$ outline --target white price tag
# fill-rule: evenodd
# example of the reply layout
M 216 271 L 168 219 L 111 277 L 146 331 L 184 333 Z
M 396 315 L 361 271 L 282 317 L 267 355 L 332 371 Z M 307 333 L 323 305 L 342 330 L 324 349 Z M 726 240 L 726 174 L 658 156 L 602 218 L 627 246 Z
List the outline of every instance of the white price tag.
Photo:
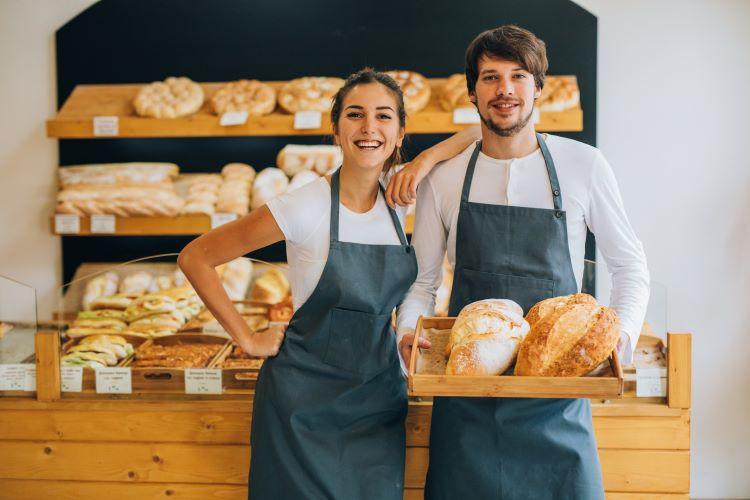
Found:
M 91 233 L 104 234 L 115 234 L 115 215 L 92 215 L 90 221 L 90 229 Z
M 238 111 L 236 112 L 227 112 L 222 114 L 220 120 L 220 126 L 233 126 L 242 125 L 246 123 L 248 118 L 248 111 Z
M 227 223 L 235 220 L 239 217 L 234 213 L 212 213 L 211 216 L 211 228 L 213 229 Z
M 222 369 L 185 369 L 185 394 L 222 394 Z
M 128 394 L 132 393 L 132 384 L 131 369 L 127 367 L 125 368 L 95 368 L 96 378 L 96 393 L 101 394 Z
M 119 118 L 116 116 L 95 116 L 93 119 L 93 132 L 95 137 L 111 137 L 119 135 Z
M 62 392 L 82 392 L 82 384 L 83 366 L 61 366 L 61 388 Z
M 55 232 L 58 234 L 80 234 L 80 216 L 73 214 L 55 214 Z
M 294 118 L 294 129 L 317 129 L 321 127 L 322 121 L 322 113 L 319 111 L 300 111 L 295 113 Z
M 36 366 L 31 364 L 4 364 L 0 366 L 0 390 L 5 391 L 25 391 L 32 392 L 36 390 Z
M 652 368 L 636 368 L 636 397 L 663 397 L 667 395 L 667 381 L 666 377 L 662 377 L 663 371 L 660 367 Z
M 210 322 L 203 325 L 202 330 L 203 333 L 212 334 L 221 334 L 226 332 L 222 326 L 215 320 Z
M 25 366 L 24 387 L 23 391 L 31 392 L 36 391 L 36 365 L 27 364 L 23 366 Z
M 538 124 L 540 120 L 540 113 L 538 108 L 534 107 L 532 112 L 532 116 L 531 120 L 534 125 Z
M 463 107 L 454 109 L 453 114 L 453 124 L 480 124 L 480 117 L 478 112 L 475 107 Z

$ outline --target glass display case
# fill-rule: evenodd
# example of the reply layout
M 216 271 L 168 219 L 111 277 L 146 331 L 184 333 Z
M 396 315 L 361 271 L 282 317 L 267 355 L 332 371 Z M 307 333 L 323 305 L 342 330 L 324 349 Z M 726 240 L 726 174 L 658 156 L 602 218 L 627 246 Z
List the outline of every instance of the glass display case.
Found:
M 36 290 L 32 287 L 5 276 L 0 276 L 0 396 L 32 396 L 36 389 L 35 362 L 35 335 L 37 331 L 37 309 Z
M 62 397 L 73 397 L 84 395 L 169 393 L 176 395 L 206 395 L 221 396 L 246 393 L 254 388 L 262 360 L 253 358 L 241 351 L 205 306 L 175 263 L 177 254 L 166 254 L 147 257 L 121 264 L 85 263 L 78 268 L 72 281 L 62 287 L 57 317 L 65 324 L 60 333 L 60 368 Z M 251 330 L 262 332 L 278 321 L 288 321 L 292 312 L 291 299 L 286 264 L 276 264 L 242 257 L 217 268 L 224 289 Z

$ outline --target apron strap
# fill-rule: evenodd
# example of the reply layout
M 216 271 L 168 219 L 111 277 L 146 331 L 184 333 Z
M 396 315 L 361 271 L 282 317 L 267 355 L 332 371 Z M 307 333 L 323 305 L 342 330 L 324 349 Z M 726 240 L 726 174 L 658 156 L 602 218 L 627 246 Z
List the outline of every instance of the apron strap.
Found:
M 478 156 L 481 150 L 482 142 L 481 140 L 477 142 L 468 165 L 466 173 L 462 190 L 461 201 L 463 202 L 467 202 L 469 198 L 470 189 Z
M 340 198 L 339 194 L 340 184 L 340 174 L 341 166 L 331 175 L 331 194 L 330 227 L 330 241 L 335 242 L 339 241 L 339 208 Z M 402 227 L 394 210 L 386 204 L 388 210 L 401 244 L 408 247 L 408 243 Z M 384 195 L 384 189 L 382 184 L 378 183 L 380 192 Z
M 560 188 L 555 166 L 551 155 L 542 134 L 536 133 L 537 140 L 545 161 L 553 198 L 554 210 L 562 210 L 562 200 Z
M 399 239 L 402 246 L 408 246 L 408 244 L 403 227 L 402 226 L 394 209 L 392 209 L 386 202 L 386 205 L 393 223 Z M 380 191 L 384 198 L 385 189 L 382 184 L 379 182 Z
M 340 182 L 339 178 L 341 166 L 331 175 L 331 198 L 330 221 L 330 242 L 338 242 L 339 230 L 339 204 L 340 200 L 339 195 L 339 190 Z

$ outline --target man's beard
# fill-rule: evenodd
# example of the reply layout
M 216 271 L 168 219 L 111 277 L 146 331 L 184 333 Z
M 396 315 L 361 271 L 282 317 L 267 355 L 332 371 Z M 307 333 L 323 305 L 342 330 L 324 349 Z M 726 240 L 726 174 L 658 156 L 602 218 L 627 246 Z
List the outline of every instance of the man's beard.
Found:
M 524 129 L 530 120 L 533 114 L 533 106 L 531 112 L 524 118 L 519 120 L 514 124 L 508 127 L 504 128 L 497 125 L 489 117 L 485 117 L 481 112 L 479 113 L 482 123 L 491 131 L 497 135 L 503 137 L 510 137 L 515 135 L 523 129 Z

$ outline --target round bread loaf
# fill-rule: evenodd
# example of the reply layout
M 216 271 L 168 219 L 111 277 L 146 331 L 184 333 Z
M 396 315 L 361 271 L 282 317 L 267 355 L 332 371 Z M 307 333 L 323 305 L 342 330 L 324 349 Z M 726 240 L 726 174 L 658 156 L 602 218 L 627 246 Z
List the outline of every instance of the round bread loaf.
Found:
M 529 333 L 521 344 L 515 369 L 515 375 L 542 376 L 582 376 L 594 369 L 608 358 L 615 347 L 620 336 L 619 320 L 614 310 L 608 307 L 598 305 L 593 297 L 583 294 L 574 294 L 569 296 L 547 299 L 535 305 L 527 315 L 527 320 L 532 325 Z
M 523 317 L 521 307 L 513 301 L 502 299 L 488 299 L 469 304 L 460 312 L 454 324 L 445 353 L 449 357 L 446 368 L 446 375 L 470 375 L 481 376 L 502 374 L 514 361 L 520 343 L 530 329 Z

